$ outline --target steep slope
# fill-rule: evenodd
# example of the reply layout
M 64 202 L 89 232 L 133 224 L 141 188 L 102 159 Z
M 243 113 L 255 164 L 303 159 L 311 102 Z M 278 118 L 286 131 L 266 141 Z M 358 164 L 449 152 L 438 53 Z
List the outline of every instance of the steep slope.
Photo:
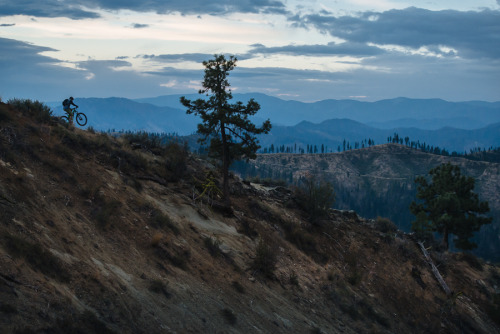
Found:
M 391 232 L 375 222 L 363 219 L 353 212 L 331 211 L 319 227 L 311 225 L 293 193 L 283 188 L 269 188 L 231 180 L 232 206 L 229 210 L 218 205 L 215 188 L 208 185 L 219 183 L 219 174 L 210 163 L 183 151 L 179 145 L 171 144 L 163 148 L 134 145 L 133 140 L 118 139 L 69 127 L 50 117 L 39 117 L 36 110 L 19 111 L 0 103 L 0 333 L 359 333 L 410 333 L 433 332 L 494 333 L 500 330 L 492 319 L 498 315 L 499 269 L 467 255 L 431 253 L 455 294 L 447 297 L 435 280 L 414 241 L 402 233 Z
M 307 173 L 314 172 L 325 178 L 334 185 L 337 196 L 335 207 L 339 209 L 351 209 L 368 218 L 387 217 L 396 223 L 401 230 L 409 231 L 414 217 L 409 211 L 409 204 L 415 199 L 416 187 L 414 180 L 416 176 L 428 174 L 429 170 L 445 162 L 450 162 L 459 166 L 465 175 L 476 178 L 476 192 L 484 202 L 488 200 L 494 223 L 483 227 L 478 236 L 479 244 L 477 254 L 496 261 L 500 261 L 500 164 L 480 161 L 474 161 L 457 157 L 449 157 L 426 153 L 397 144 L 386 144 L 368 148 L 328 154 L 259 154 L 257 159 L 246 164 L 236 165 L 237 172 L 244 177 L 258 176 L 262 178 L 280 178 L 294 183 Z

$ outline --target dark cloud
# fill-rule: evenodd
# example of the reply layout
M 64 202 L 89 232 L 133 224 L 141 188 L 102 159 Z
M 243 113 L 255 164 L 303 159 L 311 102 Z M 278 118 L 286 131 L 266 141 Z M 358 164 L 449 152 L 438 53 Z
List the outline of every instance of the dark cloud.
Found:
M 277 47 L 266 47 L 260 44 L 252 45 L 253 48 L 248 52 L 252 54 L 281 54 L 296 55 L 319 56 L 346 55 L 355 56 L 371 56 L 380 54 L 386 52 L 378 47 L 367 45 L 363 43 L 349 42 L 336 44 L 338 43 L 331 42 L 326 45 L 292 45 Z
M 55 59 L 40 55 L 40 53 L 48 51 L 57 51 L 57 50 L 47 47 L 38 46 L 20 41 L 6 38 L 0 38 L 0 48 L 2 51 L 2 56 L 0 59 L 0 72 L 4 73 L 7 72 L 21 70 L 25 65 L 30 63 L 35 64 L 48 64 L 57 62 Z
M 324 32 L 351 42 L 360 43 L 391 44 L 414 48 L 445 46 L 458 50 L 460 56 L 467 57 L 479 57 L 500 58 L 500 11 L 488 10 L 477 12 L 472 11 L 462 12 L 453 10 L 433 11 L 411 7 L 403 10 L 392 10 L 380 13 L 374 12 L 365 12 L 358 16 L 346 16 L 338 17 L 320 14 L 301 16 L 296 16 L 290 19 L 297 26 L 308 27 L 312 26 Z
M 132 25 L 133 28 L 137 29 L 146 28 L 150 26 L 147 24 L 142 24 L 136 23 Z
M 19 15 L 25 15 L 39 17 L 67 17 L 73 19 L 98 18 L 99 16 L 97 13 L 85 10 L 80 6 L 86 2 L 81 0 L 70 1 L 48 0 L 41 1 L 33 0 L 19 0 L 15 1 L 2 1 L 0 8 L 0 16 Z
M 83 9 L 86 8 L 96 10 L 100 9 L 107 10 L 117 10 L 124 9 L 141 12 L 146 12 L 153 11 L 161 14 L 177 12 L 184 14 L 202 14 L 217 15 L 235 12 L 246 13 L 275 13 L 282 14 L 286 13 L 285 6 L 283 2 L 275 0 L 219 0 L 215 1 L 199 0 L 193 0 L 189 1 L 181 0 L 173 0 L 169 1 L 161 0 L 135 1 L 129 0 L 125 1 L 117 0 L 73 0 L 69 1 L 49 0 L 42 1 L 36 0 L 17 0 L 0 6 L 0 16 L 15 15 L 19 14 L 43 17 L 68 17 L 73 19 L 92 18 L 100 17 L 97 13 Z
M 0 27 L 8 27 L 15 26 L 15 24 L 0 24 Z

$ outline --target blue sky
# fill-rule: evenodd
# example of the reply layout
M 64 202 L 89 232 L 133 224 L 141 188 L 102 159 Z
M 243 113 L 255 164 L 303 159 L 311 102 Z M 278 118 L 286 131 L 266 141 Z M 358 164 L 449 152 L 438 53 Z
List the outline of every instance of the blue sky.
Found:
M 500 101 L 500 0 L 450 1 L 359 0 L 349 1 L 222 0 L 214 1 L 149 0 L 145 1 L 89 0 L 0 0 L 0 97 L 4 100 L 15 97 L 54 101 L 72 95 L 76 97 L 108 97 L 113 96 L 133 98 L 195 93 L 200 87 L 203 75 L 202 62 L 219 53 L 237 56 L 238 67 L 231 73 L 230 80 L 234 93 L 258 92 L 286 99 L 313 101 L 325 99 L 353 99 L 372 101 L 396 97 L 425 98 L 441 98 L 451 101 L 481 100 Z

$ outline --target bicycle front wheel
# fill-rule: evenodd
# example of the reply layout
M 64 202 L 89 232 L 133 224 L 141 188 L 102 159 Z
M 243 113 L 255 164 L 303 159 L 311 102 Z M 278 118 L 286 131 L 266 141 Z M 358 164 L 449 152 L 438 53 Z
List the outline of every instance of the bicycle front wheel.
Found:
M 76 122 L 81 126 L 85 126 L 87 123 L 87 116 L 83 113 L 77 113 L 76 118 Z

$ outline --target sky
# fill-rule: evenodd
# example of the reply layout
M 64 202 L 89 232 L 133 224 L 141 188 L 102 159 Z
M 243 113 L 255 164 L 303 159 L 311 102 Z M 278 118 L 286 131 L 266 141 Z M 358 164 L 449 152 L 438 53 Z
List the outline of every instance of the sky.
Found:
M 202 61 L 213 59 L 215 54 L 233 55 L 238 59 L 237 66 L 230 74 L 229 80 L 233 93 L 262 93 L 288 100 L 309 102 L 327 99 L 354 99 L 364 101 L 374 101 L 399 97 L 418 98 L 439 98 L 451 101 L 467 101 L 471 100 L 500 101 L 500 0 L 350 0 L 303 1 L 287 0 L 123 0 L 0 0 L 0 97 L 4 102 L 11 98 L 28 98 L 43 101 L 56 101 L 69 97 L 113 97 L 140 98 L 164 95 L 197 93 L 204 76 Z

